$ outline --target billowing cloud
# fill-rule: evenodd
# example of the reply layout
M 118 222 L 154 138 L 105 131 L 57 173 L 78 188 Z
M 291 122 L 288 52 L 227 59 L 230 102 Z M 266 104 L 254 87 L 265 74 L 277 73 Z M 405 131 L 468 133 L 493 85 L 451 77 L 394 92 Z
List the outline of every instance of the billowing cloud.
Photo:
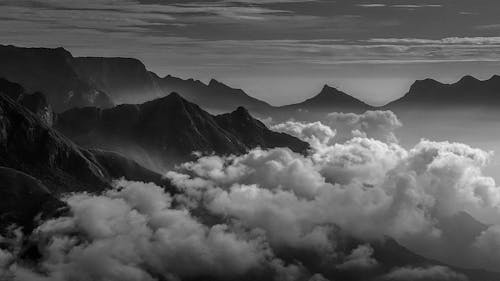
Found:
M 84 194 L 70 194 L 65 199 L 71 210 L 69 214 L 42 223 L 30 237 L 30 241 L 36 241 L 42 257 L 36 267 L 16 261 L 20 255 L 13 248 L 1 248 L 0 261 L 6 274 L 52 280 L 124 280 L 153 280 L 157 279 L 176 280 L 201 278 L 230 279 L 255 278 L 261 280 L 317 280 L 334 279 L 339 274 L 357 273 L 384 274 L 387 280 L 465 280 L 462 275 L 440 266 L 420 268 L 413 264 L 387 272 L 379 271 L 395 267 L 375 251 L 388 236 L 421 255 L 432 254 L 428 249 L 435 248 L 448 253 L 439 257 L 441 262 L 455 262 L 449 256 L 459 256 L 464 264 L 491 269 L 498 268 L 500 258 L 496 258 L 499 247 L 500 191 L 493 179 L 482 174 L 482 169 L 488 164 L 491 153 L 462 144 L 423 140 L 411 149 L 406 149 L 387 138 L 389 130 L 400 125 L 392 114 L 376 112 L 352 116 L 334 116 L 339 120 L 366 134 L 340 142 L 330 142 L 334 130 L 319 123 L 312 124 L 288 122 L 281 126 L 299 136 L 322 144 L 321 149 L 312 149 L 308 155 L 297 154 L 286 148 L 264 150 L 258 148 L 238 156 L 200 156 L 197 160 L 180 165 L 165 175 L 180 191 L 176 194 L 169 194 L 153 184 L 117 181 L 114 188 L 100 195 Z M 457 232 L 459 244 L 445 244 L 449 229 L 446 225 L 456 216 L 463 213 L 471 214 L 471 220 L 491 224 L 465 240 Z
M 434 267 L 422 268 L 399 268 L 394 270 L 390 273 L 385 276 L 384 280 L 393 281 L 422 281 L 426 280 L 447 281 L 464 281 L 469 280 L 463 275 L 455 272 L 446 267 L 440 266 L 432 266 Z
M 309 123 L 291 121 L 287 121 L 287 122 L 274 125 L 269 128 L 275 131 L 282 132 L 292 135 L 310 143 L 312 146 L 317 147 L 323 145 L 327 145 L 332 143 L 334 138 L 336 134 L 336 131 L 318 121 L 317 122 Z
M 338 137 L 343 140 L 347 140 L 355 136 L 372 138 L 386 142 L 397 142 L 397 139 L 393 132 L 402 126 L 402 124 L 394 113 L 390 111 L 368 111 L 364 114 L 344 113 L 332 113 L 328 115 L 327 124 L 332 127 L 338 128 Z
M 372 256 L 374 251 L 370 245 L 361 245 L 354 249 L 351 254 L 347 256 L 345 261 L 341 264 L 337 265 L 337 268 L 344 270 L 361 270 L 370 269 L 376 267 L 378 263 Z

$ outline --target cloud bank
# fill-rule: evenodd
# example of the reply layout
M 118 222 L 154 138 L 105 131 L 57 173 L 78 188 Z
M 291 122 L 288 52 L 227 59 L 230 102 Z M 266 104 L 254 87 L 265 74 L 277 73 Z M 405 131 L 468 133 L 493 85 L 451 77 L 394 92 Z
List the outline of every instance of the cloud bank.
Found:
M 392 239 L 420 254 L 432 256 L 431 247 L 450 254 L 439 256 L 441 262 L 460 263 L 493 270 L 500 265 L 498 255 L 500 236 L 500 191 L 493 179 L 482 174 L 482 170 L 488 163 L 491 153 L 458 143 L 423 140 L 411 149 L 405 149 L 394 142 L 392 129 L 402 126 L 393 113 L 369 112 L 363 115 L 331 114 L 332 125 L 287 122 L 274 126 L 311 142 L 312 148 L 308 155 L 297 154 L 285 148 L 265 150 L 255 149 L 241 156 L 201 156 L 195 161 L 182 164 L 165 175 L 180 191 L 171 195 L 153 184 L 118 180 L 114 189 L 101 194 L 70 194 L 65 199 L 71 210 L 67 215 L 44 222 L 26 239 L 36 244 L 41 257 L 36 265 L 24 263 L 16 247 L 20 240 L 3 238 L 0 254 L 1 275 L 21 280 L 173 280 L 341 280 L 344 276 L 372 277 L 380 280 L 467 280 L 465 276 L 445 266 L 398 265 L 379 252 L 387 239 Z M 466 212 L 473 219 L 485 224 L 485 228 L 472 234 L 467 243 L 452 244 L 456 240 L 445 238 L 450 228 L 445 223 Z M 348 132 L 349 137 L 336 142 L 339 132 Z M 456 233 L 458 241 L 464 241 L 461 233 Z M 451 254 L 460 260 L 451 260 Z

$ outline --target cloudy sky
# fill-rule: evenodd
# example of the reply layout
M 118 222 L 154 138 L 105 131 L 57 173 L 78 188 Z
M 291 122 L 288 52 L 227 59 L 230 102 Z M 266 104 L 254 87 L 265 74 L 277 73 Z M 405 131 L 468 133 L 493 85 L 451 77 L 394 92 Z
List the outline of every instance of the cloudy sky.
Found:
M 403 94 L 414 79 L 432 77 L 446 82 L 455 80 L 465 74 L 472 74 L 480 78 L 487 78 L 495 73 L 500 73 L 500 21 L 498 14 L 500 3 L 495 0 L 335 0 L 132 0 L 0 0 L 0 43 L 27 46 L 63 46 L 78 56 L 125 56 L 136 57 L 144 61 L 148 68 L 162 75 L 170 74 L 207 80 L 213 77 L 236 87 L 241 87 L 251 94 L 275 104 L 281 104 L 299 101 L 318 92 L 324 83 L 328 83 L 374 104 L 380 104 Z

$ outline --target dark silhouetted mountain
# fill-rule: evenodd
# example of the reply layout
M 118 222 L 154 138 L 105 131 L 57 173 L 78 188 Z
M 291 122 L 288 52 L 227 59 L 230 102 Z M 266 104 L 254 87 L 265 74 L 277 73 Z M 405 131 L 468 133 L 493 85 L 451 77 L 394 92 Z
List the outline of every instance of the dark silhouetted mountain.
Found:
M 127 158 L 119 153 L 101 150 L 91 150 L 92 154 L 96 157 L 97 160 L 106 171 L 109 177 L 117 179 L 122 178 L 133 181 L 151 182 L 169 189 L 170 192 L 175 192 L 169 181 L 165 179 L 159 174 L 145 168 L 134 161 Z
M 56 126 L 60 131 L 82 145 L 119 151 L 129 157 L 139 160 L 144 160 L 144 155 L 137 157 L 138 150 L 144 152 L 149 157 L 159 161 L 159 165 L 164 167 L 190 158 L 191 153 L 196 151 L 205 153 L 230 154 L 239 154 L 257 146 L 265 148 L 276 147 L 288 147 L 298 152 L 305 152 L 309 145 L 293 137 L 270 131 L 260 122 L 254 119 L 243 109 L 239 109 L 229 115 L 212 116 L 195 104 L 189 102 L 176 93 L 172 93 L 168 96 L 138 105 L 120 105 L 110 109 L 86 108 L 74 108 L 59 115 L 58 122 Z
M 12 99 L 16 101 L 34 113 L 48 126 L 52 126 L 54 117 L 52 109 L 45 96 L 41 92 L 36 92 L 32 94 L 28 94 L 22 86 L 16 83 L 11 82 L 0 77 L 0 92 L 8 96 Z
M 147 181 L 151 179 L 156 179 L 152 172 L 147 174 L 146 169 L 126 158 L 103 152 L 93 152 L 80 148 L 67 138 L 43 123 L 41 119 L 32 112 L 3 93 L 0 93 L 0 166 L 9 167 L 28 174 L 40 180 L 56 195 L 62 192 L 83 191 L 99 191 L 109 187 L 110 179 L 130 176 L 132 180 Z M 113 169 L 108 170 L 110 162 L 114 164 Z
M 327 113 L 335 112 L 356 113 L 364 113 L 365 111 L 374 109 L 375 108 L 335 88 L 325 85 L 319 94 L 302 102 L 298 103 L 274 108 L 262 115 L 265 116 L 270 116 L 276 121 L 285 121 L 291 118 L 301 120 L 317 121 L 323 119 Z
M 64 110 L 76 106 L 90 106 L 111 107 L 112 103 L 109 97 L 102 91 L 91 85 L 79 78 L 74 68 L 74 58 L 69 52 L 62 48 L 51 49 L 45 48 L 24 48 L 12 46 L 6 46 L 0 45 L 0 77 L 4 77 L 10 81 L 23 85 L 27 91 L 32 92 L 40 91 L 46 94 L 50 103 L 56 111 Z
M 84 190 L 93 191 L 101 190 L 107 186 L 103 172 L 89 151 L 82 150 L 66 138 L 46 125 L 33 113 L 5 95 L 0 94 L 0 166 L 10 167 L 40 179 L 51 191 L 60 192 Z
M 148 100 L 160 97 L 165 95 L 158 85 L 158 76 L 148 71 L 143 63 L 137 59 L 127 58 L 82 57 L 74 58 L 74 63 L 77 74 L 86 82 L 105 92 L 112 97 L 115 102 L 122 103 L 139 103 Z
M 441 109 L 462 107 L 463 108 L 473 108 L 482 107 L 487 108 L 500 106 L 500 76 L 495 75 L 489 79 L 482 81 L 470 76 L 465 76 L 456 83 L 448 84 L 441 83 L 432 79 L 418 80 L 412 85 L 408 93 L 401 98 L 386 105 L 383 108 L 394 110 L 403 109 L 430 109 L 434 108 Z
M 269 130 L 262 122 L 253 118 L 248 111 L 248 110 L 243 107 L 238 107 L 234 112 L 215 116 L 216 121 L 221 127 L 235 136 L 243 142 L 248 147 L 279 147 L 285 145 L 294 151 L 305 153 L 308 147 L 301 141 L 296 138 L 284 133 L 280 133 Z
M 197 80 L 189 79 L 184 80 L 169 75 L 159 80 L 159 84 L 163 91 L 167 93 L 176 92 L 189 101 L 194 103 L 207 110 L 221 112 L 226 112 L 234 110 L 238 107 L 242 106 L 255 113 L 266 112 L 272 109 L 272 106 L 265 102 L 257 99 L 250 96 L 240 89 L 235 89 L 213 79 L 207 84 Z
M 57 210 L 66 205 L 54 197 L 45 185 L 37 179 L 25 173 L 6 167 L 0 167 L 0 233 L 12 224 L 22 227 L 28 232 L 34 227 L 34 223 L 33 219 L 40 213 L 46 216 L 54 215 Z

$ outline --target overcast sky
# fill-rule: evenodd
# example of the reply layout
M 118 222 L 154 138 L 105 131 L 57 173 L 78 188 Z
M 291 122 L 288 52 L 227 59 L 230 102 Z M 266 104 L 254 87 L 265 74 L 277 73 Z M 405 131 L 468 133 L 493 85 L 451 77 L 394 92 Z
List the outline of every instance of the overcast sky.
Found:
M 404 93 L 414 79 L 432 77 L 446 82 L 455 80 L 467 73 L 484 79 L 500 71 L 500 2 L 496 0 L 336 0 L 208 0 L 202 1 L 140 0 L 0 0 L 0 43 L 27 46 L 65 47 L 77 56 L 126 56 L 139 58 L 152 70 L 162 76 L 168 74 L 205 80 L 215 78 L 236 87 L 241 87 L 251 94 L 275 104 L 281 104 L 299 101 L 318 92 L 324 83 L 328 83 L 371 103 L 381 104 Z

